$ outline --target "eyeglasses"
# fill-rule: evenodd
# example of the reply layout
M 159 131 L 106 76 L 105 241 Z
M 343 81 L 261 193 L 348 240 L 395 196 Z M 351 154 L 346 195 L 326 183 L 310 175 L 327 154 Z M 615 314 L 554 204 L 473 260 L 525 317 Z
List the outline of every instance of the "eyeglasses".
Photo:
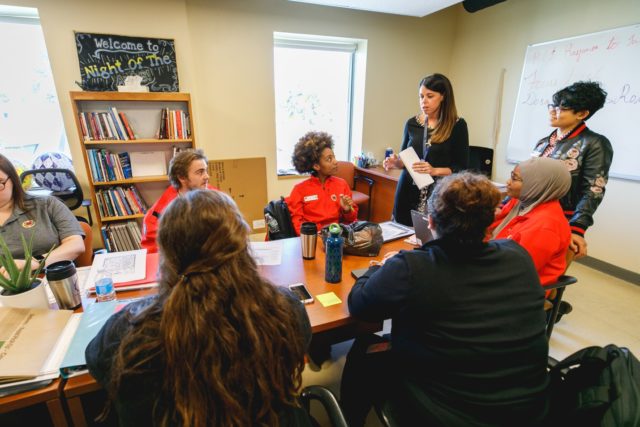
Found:
M 556 115 L 561 115 L 559 114 L 563 111 L 572 110 L 571 108 L 565 107 L 560 106 L 555 104 L 549 104 L 547 105 L 549 112 L 555 111 Z
M 9 177 L 7 177 L 4 181 L 0 180 L 0 191 L 4 190 L 5 187 L 7 182 L 9 181 Z
M 523 181 L 521 177 L 517 175 L 513 170 L 510 175 L 511 180 L 514 181 L 518 181 L 522 182 Z

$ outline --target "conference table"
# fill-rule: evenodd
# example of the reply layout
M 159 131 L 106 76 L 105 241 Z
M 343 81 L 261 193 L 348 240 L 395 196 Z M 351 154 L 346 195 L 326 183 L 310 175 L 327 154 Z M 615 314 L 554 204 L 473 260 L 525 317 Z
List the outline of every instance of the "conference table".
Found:
M 345 255 L 343 261 L 342 281 L 336 284 L 325 282 L 324 277 L 325 254 L 322 248 L 322 242 L 318 240 L 315 260 L 302 260 L 300 238 L 292 238 L 272 242 L 272 244 L 282 245 L 282 263 L 278 265 L 259 265 L 260 274 L 276 285 L 285 286 L 300 282 L 305 284 L 316 301 L 306 305 L 313 333 L 313 344 L 324 345 L 336 343 L 352 338 L 361 333 L 379 331 L 382 327 L 382 322 L 370 323 L 358 321 L 350 316 L 347 304 L 348 295 L 355 281 L 351 276 L 351 270 L 367 267 L 372 259 L 380 260 L 386 253 L 406 249 L 410 249 L 414 247 L 402 240 L 398 240 L 384 244 L 378 257 L 372 258 Z M 106 394 L 89 373 L 66 379 L 61 390 L 68 409 L 71 425 L 78 427 L 90 425 L 87 420 L 95 417 L 101 409 Z M 118 293 L 118 298 L 125 299 L 142 297 L 157 292 L 155 288 Z M 317 295 L 332 292 L 340 299 L 341 303 L 325 307 L 317 300 Z M 91 299 L 85 299 L 82 304 L 90 303 Z M 88 411 L 87 405 L 92 406 Z M 96 406 L 96 401 L 101 404 Z

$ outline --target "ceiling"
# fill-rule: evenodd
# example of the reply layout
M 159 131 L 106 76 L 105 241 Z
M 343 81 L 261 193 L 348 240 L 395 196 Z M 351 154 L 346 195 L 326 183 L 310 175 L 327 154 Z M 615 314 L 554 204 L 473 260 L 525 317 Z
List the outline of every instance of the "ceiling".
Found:
M 418 17 L 422 17 L 461 2 L 463 0 L 288 0 L 292 1 L 327 6 L 354 9 L 377 12 Z

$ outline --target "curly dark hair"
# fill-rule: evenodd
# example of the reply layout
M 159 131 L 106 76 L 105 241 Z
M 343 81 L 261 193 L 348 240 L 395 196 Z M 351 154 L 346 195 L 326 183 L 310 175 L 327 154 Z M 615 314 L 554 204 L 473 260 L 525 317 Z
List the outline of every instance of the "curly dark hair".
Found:
M 500 193 L 485 175 L 468 172 L 463 172 L 448 176 L 438 181 L 434 190 L 428 201 L 428 211 L 434 222 L 437 233 L 439 237 L 451 238 L 463 244 L 477 244 L 483 241 L 487 228 L 494 220 L 495 209 L 500 201 Z
M 310 131 L 300 138 L 294 147 L 294 151 L 292 157 L 292 162 L 296 170 L 301 174 L 308 173 L 317 174 L 313 168 L 314 164 L 319 163 L 322 152 L 327 148 L 333 149 L 334 143 L 332 137 L 328 133 L 319 131 Z
M 584 81 L 580 81 L 560 90 L 553 95 L 553 100 L 554 104 L 562 107 L 569 108 L 576 112 L 584 111 L 588 111 L 589 115 L 584 119 L 585 121 L 594 115 L 597 111 L 603 107 L 607 96 L 607 92 L 603 90 L 598 82 Z

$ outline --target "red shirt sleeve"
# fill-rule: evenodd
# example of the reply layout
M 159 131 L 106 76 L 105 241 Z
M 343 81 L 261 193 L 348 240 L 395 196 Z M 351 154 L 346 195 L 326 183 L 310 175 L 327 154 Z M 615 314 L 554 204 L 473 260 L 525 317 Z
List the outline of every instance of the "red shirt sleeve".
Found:
M 303 221 L 303 196 L 299 190 L 297 186 L 295 186 L 292 191 L 290 195 L 286 200 L 287 205 L 290 212 L 292 222 L 296 235 L 300 236 L 300 228 Z

